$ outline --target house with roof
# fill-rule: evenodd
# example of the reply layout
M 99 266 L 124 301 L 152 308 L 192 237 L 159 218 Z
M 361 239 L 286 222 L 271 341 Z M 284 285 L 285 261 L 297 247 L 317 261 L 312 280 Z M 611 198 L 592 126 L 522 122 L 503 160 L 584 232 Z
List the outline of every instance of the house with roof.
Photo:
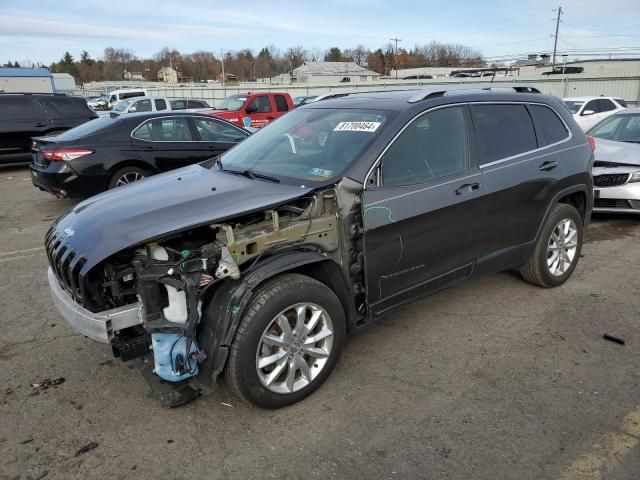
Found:
M 354 62 L 304 62 L 301 66 L 293 70 L 292 75 L 292 80 L 294 83 L 317 84 L 356 83 L 361 83 L 374 81 L 379 79 L 380 74 L 358 65 Z

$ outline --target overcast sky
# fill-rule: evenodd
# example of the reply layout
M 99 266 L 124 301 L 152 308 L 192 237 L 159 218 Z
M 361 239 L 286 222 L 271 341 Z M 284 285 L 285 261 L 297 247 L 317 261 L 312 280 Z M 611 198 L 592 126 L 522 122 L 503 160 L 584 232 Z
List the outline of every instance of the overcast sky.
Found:
M 549 52 L 552 48 L 555 10 L 559 1 L 538 0 L 534 2 L 458 0 L 426 1 L 343 0 L 285 1 L 280 0 L 246 1 L 184 0 L 180 2 L 165 0 L 86 0 L 79 2 L 52 0 L 0 0 L 0 63 L 29 60 L 49 63 L 59 60 L 66 49 L 77 58 L 84 49 L 97 59 L 107 46 L 130 48 L 138 57 L 149 57 L 166 46 L 188 53 L 199 50 L 221 51 L 248 48 L 257 50 L 271 43 L 282 49 L 296 45 L 326 49 L 332 46 L 347 48 L 361 43 L 372 49 L 381 47 L 396 35 L 402 39 L 401 46 L 407 48 L 434 40 L 464 44 L 478 49 L 488 59 L 517 54 Z M 592 52 L 601 49 L 621 52 L 633 48 L 640 53 L 640 0 L 572 0 L 562 2 L 565 15 L 560 28 L 559 49 L 585 49 Z

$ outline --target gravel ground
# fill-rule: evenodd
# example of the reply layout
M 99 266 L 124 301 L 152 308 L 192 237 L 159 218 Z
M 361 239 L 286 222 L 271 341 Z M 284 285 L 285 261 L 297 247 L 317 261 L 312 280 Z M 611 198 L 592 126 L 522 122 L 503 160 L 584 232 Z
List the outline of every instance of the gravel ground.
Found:
M 178 409 L 164 410 L 148 395 L 139 374 L 111 356 L 110 348 L 77 335 L 55 311 L 48 293 L 43 237 L 51 221 L 75 203 L 34 190 L 26 168 L 0 169 L 0 273 L 5 280 L 0 284 L 0 479 L 172 478 L 177 479 L 427 478 L 432 479 L 640 479 L 640 284 L 637 277 L 640 266 L 640 217 L 597 217 L 587 231 L 583 257 L 571 280 L 559 289 L 545 290 L 524 283 L 515 273 L 505 273 L 479 279 L 415 303 L 349 337 L 342 361 L 324 386 L 307 400 L 280 411 L 263 411 L 239 402 L 222 383 L 218 392 Z M 62 377 L 65 383 L 36 390 L 30 384 Z M 604 332 L 625 339 L 624 347 L 603 339 Z M 93 442 L 98 446 L 82 455 L 75 453 Z

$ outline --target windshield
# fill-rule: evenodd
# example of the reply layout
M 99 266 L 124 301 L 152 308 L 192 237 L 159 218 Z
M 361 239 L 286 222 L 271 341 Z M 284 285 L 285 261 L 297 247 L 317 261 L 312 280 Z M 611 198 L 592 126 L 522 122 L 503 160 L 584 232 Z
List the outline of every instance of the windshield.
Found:
M 137 99 L 131 98 L 133 99 L 128 99 L 119 101 L 113 108 L 112 111 L 117 112 L 123 112 L 127 110 L 128 108 Z
M 218 109 L 224 110 L 235 111 L 239 111 L 247 99 L 247 96 L 239 96 L 230 96 L 225 99 L 218 105 Z
M 640 143 L 640 115 L 630 115 L 614 115 L 604 119 L 586 133 L 587 135 L 610 140 L 634 143 Z
M 338 109 L 306 109 L 292 111 L 253 135 L 220 157 L 222 170 L 243 173 L 267 175 L 290 184 L 301 185 L 317 182 L 323 182 L 339 175 L 375 140 L 390 122 L 395 113 L 385 111 Z
M 579 110 L 584 104 L 586 102 L 582 101 L 578 101 L 566 100 L 564 102 L 569 110 L 572 114 L 576 114 Z

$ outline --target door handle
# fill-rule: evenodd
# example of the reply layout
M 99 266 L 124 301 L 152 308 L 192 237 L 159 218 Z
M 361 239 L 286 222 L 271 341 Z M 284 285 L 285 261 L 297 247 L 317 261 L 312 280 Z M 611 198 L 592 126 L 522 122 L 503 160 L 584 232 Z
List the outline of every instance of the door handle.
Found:
M 545 161 L 540 165 L 539 170 L 542 171 L 548 171 L 552 170 L 558 166 L 557 162 L 555 161 Z
M 471 183 L 469 184 L 464 184 L 455 190 L 456 195 L 461 195 L 465 191 L 474 191 L 479 190 L 481 184 L 477 183 Z
M 272 120 L 276 117 L 270 116 L 268 116 L 267 118 L 268 120 Z

